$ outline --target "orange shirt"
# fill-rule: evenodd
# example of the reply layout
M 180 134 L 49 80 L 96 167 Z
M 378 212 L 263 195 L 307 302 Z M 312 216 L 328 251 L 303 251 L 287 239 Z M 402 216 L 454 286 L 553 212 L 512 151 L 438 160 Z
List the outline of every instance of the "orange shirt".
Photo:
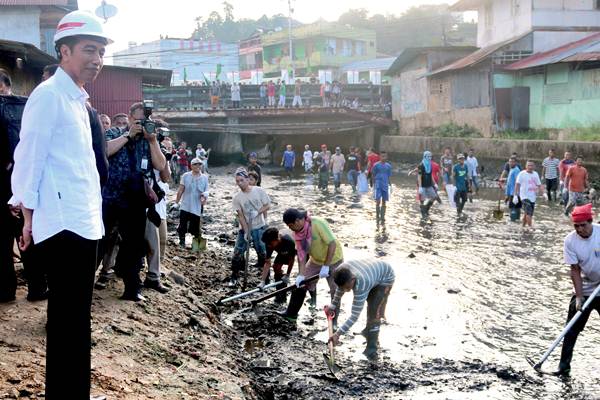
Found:
M 566 176 L 569 180 L 568 190 L 572 192 L 582 192 L 585 190 L 587 178 L 587 170 L 583 167 L 582 167 L 576 165 L 568 169 Z

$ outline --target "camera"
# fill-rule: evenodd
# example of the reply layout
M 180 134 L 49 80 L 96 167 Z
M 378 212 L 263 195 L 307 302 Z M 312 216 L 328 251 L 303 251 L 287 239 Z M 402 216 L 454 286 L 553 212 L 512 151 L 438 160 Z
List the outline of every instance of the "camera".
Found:
M 153 100 L 143 100 L 144 119 L 135 122 L 141 125 L 145 131 L 149 134 L 154 134 L 156 131 L 156 124 L 150 118 L 152 114 L 154 106 Z M 139 135 L 143 136 L 143 132 Z
M 163 141 L 165 138 L 170 136 L 170 131 L 168 128 L 164 127 L 159 127 L 157 128 L 156 129 L 157 135 L 157 139 L 159 143 Z

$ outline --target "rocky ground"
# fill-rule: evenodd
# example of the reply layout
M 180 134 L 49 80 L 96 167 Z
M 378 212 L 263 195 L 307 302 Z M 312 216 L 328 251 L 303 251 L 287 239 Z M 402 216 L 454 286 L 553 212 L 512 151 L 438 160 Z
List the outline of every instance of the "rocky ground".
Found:
M 457 361 L 443 359 L 409 360 L 400 364 L 392 362 L 384 351 L 379 361 L 372 363 L 343 353 L 338 360 L 342 370 L 337 381 L 329 372 L 323 359 L 324 342 L 315 338 L 327 329 L 321 312 L 307 313 L 294 325 L 276 315 L 276 307 L 270 301 L 252 310 L 240 303 L 218 308 L 214 303 L 231 292 L 223 285 L 228 276 L 233 238 L 232 213 L 216 212 L 228 208 L 235 187 L 228 187 L 211 193 L 211 207 L 216 211 L 208 216 L 205 228 L 209 242 L 208 250 L 198 254 L 177 247 L 171 221 L 169 243 L 164 269 L 166 283 L 171 289 L 168 295 L 146 290 L 147 301 L 139 304 L 118 300 L 122 290 L 122 283 L 114 280 L 105 291 L 95 291 L 93 304 L 92 393 L 107 395 L 109 399 L 347 399 L 411 398 L 420 393 L 484 393 L 496 386 L 509 387 L 517 398 L 520 391 L 540 384 L 539 380 L 523 372 L 475 360 Z M 26 289 L 22 280 L 16 302 L 0 305 L 0 398 L 43 399 L 44 382 L 45 302 L 30 303 L 25 300 Z M 257 284 L 254 276 L 250 283 Z

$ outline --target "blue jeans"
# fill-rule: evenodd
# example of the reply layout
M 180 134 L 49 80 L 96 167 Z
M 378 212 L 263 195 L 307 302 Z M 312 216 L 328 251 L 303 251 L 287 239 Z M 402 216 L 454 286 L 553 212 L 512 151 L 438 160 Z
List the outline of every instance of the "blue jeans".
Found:
M 336 172 L 338 173 L 333 173 L 333 177 L 334 183 L 335 188 L 339 188 L 341 185 L 341 181 L 342 173 L 340 172 Z
M 349 172 L 348 170 L 347 177 L 348 181 L 352 187 L 354 189 L 355 189 L 357 185 L 358 171 L 356 170 L 350 170 Z
M 266 248 L 265 244 L 261 239 L 264 232 L 267 228 L 266 224 L 265 226 L 256 229 L 252 229 L 250 233 L 251 237 L 252 245 L 256 252 L 258 257 L 266 257 Z M 245 237 L 244 231 L 241 228 L 238 232 L 238 234 L 234 250 L 234 255 L 244 255 L 247 249 L 248 243 Z
M 443 181 L 445 185 L 446 185 L 451 182 L 450 175 L 450 173 L 446 171 L 444 171 L 443 174 Z

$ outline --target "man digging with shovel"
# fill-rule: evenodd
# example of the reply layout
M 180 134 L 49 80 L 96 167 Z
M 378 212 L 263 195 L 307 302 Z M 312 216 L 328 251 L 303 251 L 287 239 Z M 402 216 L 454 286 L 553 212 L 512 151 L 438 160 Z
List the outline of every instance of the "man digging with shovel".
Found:
M 334 281 L 338 287 L 331 304 L 325 308 L 326 315 L 333 316 L 339 308 L 341 299 L 345 292 L 353 291 L 354 295 L 350 318 L 328 338 L 334 346 L 338 345 L 341 335 L 347 333 L 358 319 L 366 300 L 367 304 L 367 321 L 366 328 L 361 332 L 367 339 L 367 346 L 363 353 L 368 359 L 376 357 L 381 319 L 384 315 L 388 297 L 395 280 L 395 275 L 391 265 L 386 262 L 378 260 L 353 260 L 341 264 L 333 274 Z
M 567 321 L 570 321 L 579 310 L 583 312 L 580 317 L 564 337 L 559 368 L 556 374 L 561 375 L 569 375 L 571 362 L 574 348 L 578 335 L 584 328 L 592 310 L 600 311 L 600 297 L 595 297 L 587 308 L 582 309 L 584 303 L 600 283 L 600 225 L 592 223 L 593 219 L 592 204 L 575 207 L 571 215 L 571 219 L 575 230 L 566 236 L 564 243 L 564 261 L 571 266 L 571 278 L 575 289 L 569 305 Z

